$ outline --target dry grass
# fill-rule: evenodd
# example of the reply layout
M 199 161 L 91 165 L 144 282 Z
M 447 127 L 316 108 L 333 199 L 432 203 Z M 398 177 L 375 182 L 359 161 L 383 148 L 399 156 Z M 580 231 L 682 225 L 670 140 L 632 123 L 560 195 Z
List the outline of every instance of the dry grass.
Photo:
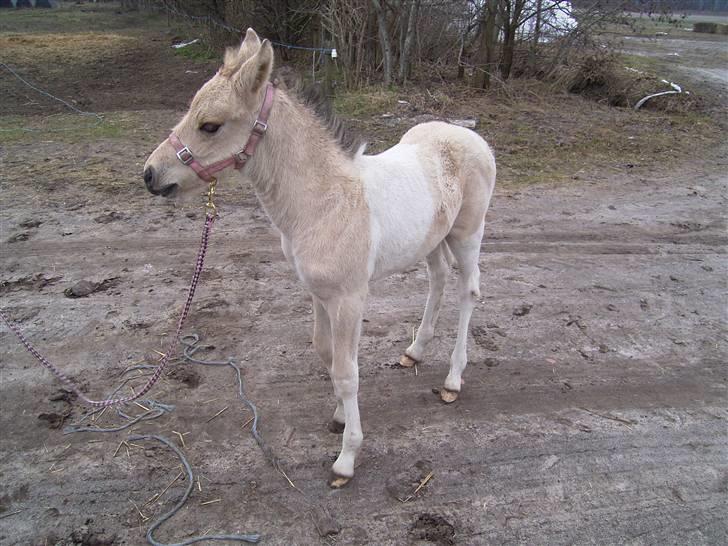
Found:
M 382 100 L 382 91 L 375 90 L 344 94 L 337 98 L 336 105 L 338 113 L 356 127 L 369 143 L 369 153 L 375 153 L 395 144 L 406 130 L 417 123 L 429 119 L 475 118 L 479 122 L 476 130 L 494 147 L 499 168 L 499 184 L 522 184 L 571 181 L 605 169 L 622 169 L 631 167 L 664 168 L 677 161 L 690 157 L 695 147 L 707 149 L 719 142 L 720 128 L 708 115 L 698 111 L 670 112 L 611 107 L 584 97 L 557 90 L 550 84 L 533 80 L 519 80 L 510 83 L 506 89 L 495 89 L 487 93 L 455 86 L 430 90 L 415 88 L 386 93 L 386 100 Z M 437 99 L 442 95 L 449 97 L 446 103 Z M 684 147 L 687 140 L 692 143 L 690 149 Z M 355 115 L 347 109 L 350 105 Z
M 82 63 L 99 63 L 110 57 L 121 49 L 125 49 L 133 46 L 137 43 L 138 39 L 132 36 L 106 32 L 81 32 L 77 33 L 19 34 L 10 34 L 0 35 L 0 49 L 6 59 L 11 59 L 14 66 L 34 66 L 41 62 L 46 67 L 53 67 L 59 71 L 63 71 L 67 65 Z
M 625 58 L 619 55 L 595 51 L 579 57 L 567 66 L 563 67 L 555 78 L 554 84 L 557 90 L 564 90 L 610 106 L 625 107 L 632 107 L 642 98 L 650 94 L 673 89 L 666 83 L 647 67 L 648 63 L 642 63 L 642 68 L 625 67 Z M 699 96 L 694 94 L 684 94 L 667 97 L 650 102 L 648 107 L 654 110 L 664 110 L 674 112 L 700 111 L 703 105 Z

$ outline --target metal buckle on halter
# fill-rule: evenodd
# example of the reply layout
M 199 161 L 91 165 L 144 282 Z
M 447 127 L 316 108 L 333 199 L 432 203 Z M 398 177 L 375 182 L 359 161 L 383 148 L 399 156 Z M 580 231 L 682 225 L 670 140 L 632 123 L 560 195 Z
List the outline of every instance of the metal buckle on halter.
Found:
M 267 123 L 261 121 L 257 119 L 256 119 L 253 125 L 252 130 L 254 132 L 260 135 L 262 135 L 266 133 L 268 127 Z
M 245 152 L 245 148 L 244 148 L 233 154 L 234 157 L 238 163 L 244 164 L 252 157 Z
M 190 164 L 194 159 L 193 155 L 189 149 L 185 146 L 183 149 L 179 150 L 176 154 L 179 160 L 186 166 Z

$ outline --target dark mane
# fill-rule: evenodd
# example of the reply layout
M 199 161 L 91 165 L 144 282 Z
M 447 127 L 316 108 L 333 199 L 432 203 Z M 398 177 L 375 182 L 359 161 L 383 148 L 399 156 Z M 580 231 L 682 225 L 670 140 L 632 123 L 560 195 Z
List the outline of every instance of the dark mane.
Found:
M 291 94 L 318 119 L 334 138 L 342 150 L 348 155 L 354 157 L 364 143 L 362 139 L 348 128 L 334 112 L 332 102 L 326 95 L 321 85 L 306 83 L 294 71 L 287 67 L 282 67 L 276 71 L 273 79 L 278 86 Z

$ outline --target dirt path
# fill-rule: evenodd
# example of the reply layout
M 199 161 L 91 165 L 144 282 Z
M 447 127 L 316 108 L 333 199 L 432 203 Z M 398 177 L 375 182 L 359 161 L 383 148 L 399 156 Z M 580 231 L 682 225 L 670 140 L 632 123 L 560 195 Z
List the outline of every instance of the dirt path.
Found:
M 356 480 L 344 491 L 329 491 L 324 482 L 340 440 L 324 428 L 333 408 L 330 384 L 310 345 L 311 304 L 284 261 L 272 229 L 248 191 L 225 190 L 205 276 L 189 327 L 202 334 L 217 356 L 236 355 L 243 361 L 247 391 L 263 411 L 263 432 L 299 487 L 326 505 L 342 528 L 337 544 L 407 543 L 426 531 L 446 544 L 451 524 L 458 543 L 609 543 L 714 544 L 728 541 L 728 438 L 726 434 L 726 176 L 717 174 L 718 166 L 693 165 L 667 177 L 627 169 L 567 187 L 500 188 L 493 203 L 482 259 L 484 298 L 474 313 L 466 387 L 458 404 L 443 407 L 429 390 L 442 382 L 455 333 L 453 278 L 431 355 L 415 374 L 394 365 L 421 314 L 427 287 L 423 265 L 374 285 L 361 343 L 361 406 L 366 437 Z M 115 373 L 161 343 L 171 326 L 189 275 L 201 217 L 147 197 L 139 183 L 112 201 L 101 202 L 98 190 L 60 185 L 49 198 L 15 185 L 5 186 L 2 219 L 4 243 L 2 305 L 35 341 L 95 394 L 117 382 Z M 114 536 L 118 544 L 142 544 L 144 527 L 132 502 L 141 506 L 177 475 L 176 462 L 167 451 L 149 446 L 114 452 L 125 434 L 64 436 L 41 414 L 79 414 L 63 401 L 51 401 L 58 385 L 3 331 L 0 429 L 3 488 L 0 544 L 53 543 L 89 529 L 95 543 Z M 199 369 L 195 388 L 170 376 L 154 397 L 178 407 L 172 415 L 136 429 L 175 437 L 171 430 L 184 432 L 190 462 L 201 477 L 202 490 L 160 536 L 170 540 L 197 531 L 258 531 L 268 544 L 311 544 L 320 540 L 305 503 L 265 462 L 242 425 L 249 419 L 235 399 L 233 380 L 228 370 Z M 64 297 L 62 290 L 83 279 L 114 279 L 112 288 L 75 301 Z M 425 467 L 434 476 L 417 497 L 404 504 L 393 497 L 414 489 Z M 183 488 L 176 484 L 163 499 L 167 509 Z M 164 511 L 155 503 L 141 509 L 148 517 Z M 14 150 L 6 148 L 3 159 L 6 169 Z
M 669 37 L 650 38 L 642 37 L 626 37 L 623 48 L 628 53 L 656 58 L 668 67 L 695 84 L 701 84 L 716 88 L 716 92 L 725 94 L 728 89 L 728 40 L 723 36 L 709 36 L 699 40 L 682 39 Z

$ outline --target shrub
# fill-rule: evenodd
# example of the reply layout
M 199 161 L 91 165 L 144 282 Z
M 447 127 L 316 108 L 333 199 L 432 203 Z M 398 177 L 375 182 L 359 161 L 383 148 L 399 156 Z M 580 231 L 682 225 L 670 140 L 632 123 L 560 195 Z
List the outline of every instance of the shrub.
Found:
M 716 34 L 718 31 L 718 24 L 709 22 L 697 22 L 693 24 L 693 32 L 701 33 L 705 33 Z
M 568 65 L 559 70 L 555 79 L 555 85 L 572 93 L 581 95 L 595 101 L 618 107 L 632 107 L 645 96 L 672 89 L 655 75 L 647 72 L 625 67 L 623 59 L 618 55 L 605 51 L 595 50 L 571 59 Z M 702 108 L 702 100 L 696 95 L 683 93 L 658 97 L 645 104 L 644 108 L 657 110 L 682 112 Z

